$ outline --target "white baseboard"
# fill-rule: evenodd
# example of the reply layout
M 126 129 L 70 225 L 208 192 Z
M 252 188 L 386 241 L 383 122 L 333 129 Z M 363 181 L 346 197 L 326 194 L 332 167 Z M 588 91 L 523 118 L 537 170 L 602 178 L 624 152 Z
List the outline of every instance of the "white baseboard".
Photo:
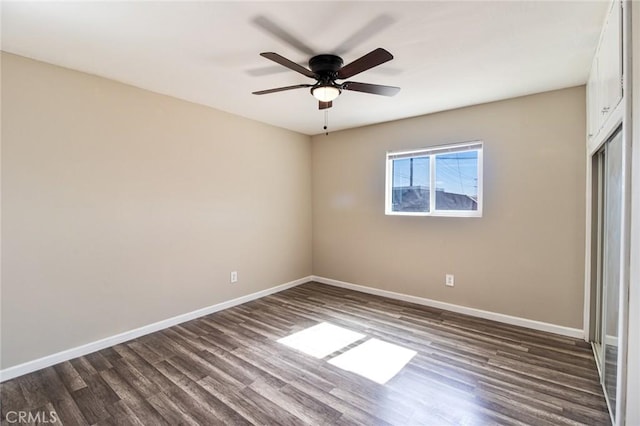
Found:
M 2 382 L 44 368 L 109 347 L 194 319 L 273 294 L 296 286 L 311 281 L 313 277 L 309 276 L 254 293 L 223 302 L 154 323 L 76 347 L 8 368 L 0 370 L 0 382 Z
M 313 281 L 320 283 L 385 297 L 459 313 L 509 324 L 552 333 L 575 338 L 584 338 L 584 330 L 557 325 L 493 312 L 448 303 L 420 297 L 369 287 L 336 280 L 317 276 L 312 276 Z

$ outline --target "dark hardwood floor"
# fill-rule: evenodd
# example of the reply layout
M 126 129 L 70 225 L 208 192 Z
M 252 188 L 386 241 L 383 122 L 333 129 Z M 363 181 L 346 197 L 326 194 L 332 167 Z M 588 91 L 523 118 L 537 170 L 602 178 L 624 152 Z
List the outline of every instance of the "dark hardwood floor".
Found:
M 492 424 L 521 425 L 610 424 L 591 349 L 586 342 L 315 283 L 310 283 L 50 367 L 1 384 L 2 425 L 10 424 L 6 417 L 9 412 L 31 411 L 32 418 L 52 413 L 58 424 L 73 425 L 167 425 L 190 424 L 332 425 L 347 424 L 380 425 L 485 425 Z M 327 363 L 336 353 L 320 360 L 282 345 L 276 340 L 324 321 L 416 351 L 417 355 L 385 386 Z M 348 346 L 343 352 L 363 341 Z

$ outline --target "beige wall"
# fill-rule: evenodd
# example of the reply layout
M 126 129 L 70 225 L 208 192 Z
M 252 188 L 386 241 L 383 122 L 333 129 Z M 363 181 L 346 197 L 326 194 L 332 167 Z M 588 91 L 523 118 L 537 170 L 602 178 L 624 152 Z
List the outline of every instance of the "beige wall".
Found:
M 585 176 L 585 87 L 577 87 L 357 129 L 312 137 L 313 188 L 313 270 L 315 275 L 362 285 L 575 328 L 582 327 L 584 276 Z M 482 218 L 406 217 L 384 216 L 385 151 L 477 140 L 484 140 L 484 214 Z M 455 288 L 444 287 L 445 273 L 455 274 Z
M 309 137 L 100 78 L 11 55 L 2 54 L 2 369 L 171 317 L 307 276 L 311 274 L 310 145 Z M 230 270 L 239 271 L 239 284 L 229 284 Z

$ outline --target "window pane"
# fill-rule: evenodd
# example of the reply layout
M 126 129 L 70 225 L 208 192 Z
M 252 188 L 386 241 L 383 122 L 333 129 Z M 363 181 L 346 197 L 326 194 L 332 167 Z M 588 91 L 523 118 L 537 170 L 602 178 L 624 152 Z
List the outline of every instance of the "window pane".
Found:
M 428 212 L 430 207 L 429 204 L 429 189 L 430 175 L 429 156 L 425 157 L 416 157 L 393 160 L 392 166 L 393 170 L 392 185 L 392 211 L 397 212 Z
M 456 153 L 446 153 L 440 154 L 435 156 L 436 200 L 436 210 L 478 210 L 478 151 L 465 151 Z

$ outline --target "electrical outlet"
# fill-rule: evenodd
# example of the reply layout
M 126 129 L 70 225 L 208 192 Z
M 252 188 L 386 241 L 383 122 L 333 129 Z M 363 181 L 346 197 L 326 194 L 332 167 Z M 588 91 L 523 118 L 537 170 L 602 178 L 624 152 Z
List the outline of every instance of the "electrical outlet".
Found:
M 238 280 L 238 272 L 236 271 L 232 271 L 230 275 L 230 282 L 232 283 L 236 283 Z
M 446 274 L 445 277 L 445 285 L 448 286 L 453 287 L 454 285 L 454 275 L 452 274 Z

